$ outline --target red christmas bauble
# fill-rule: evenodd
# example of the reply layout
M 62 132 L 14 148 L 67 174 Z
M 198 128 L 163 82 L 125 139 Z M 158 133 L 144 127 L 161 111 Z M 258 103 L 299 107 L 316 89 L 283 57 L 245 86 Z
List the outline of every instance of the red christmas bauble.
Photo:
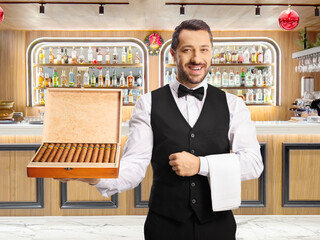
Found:
M 4 19 L 4 12 L 2 8 L 0 6 L 0 24 Z
M 286 30 L 291 30 L 297 27 L 299 23 L 299 16 L 297 12 L 289 8 L 286 10 L 282 11 L 279 17 L 279 23 L 280 27 Z

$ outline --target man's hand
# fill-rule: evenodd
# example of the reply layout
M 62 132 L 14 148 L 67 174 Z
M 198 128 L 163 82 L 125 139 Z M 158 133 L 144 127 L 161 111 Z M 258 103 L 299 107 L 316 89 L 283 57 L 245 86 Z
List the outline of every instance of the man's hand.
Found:
M 69 181 L 79 181 L 87 183 L 93 185 L 95 185 L 100 182 L 100 179 L 98 178 L 54 178 L 57 180 L 61 182 L 65 183 Z
M 176 174 L 180 176 L 192 176 L 198 174 L 198 173 L 200 169 L 200 158 L 193 155 L 187 152 L 183 151 L 183 152 L 174 153 L 169 156 L 169 165 L 172 166 L 172 170 L 175 171 Z

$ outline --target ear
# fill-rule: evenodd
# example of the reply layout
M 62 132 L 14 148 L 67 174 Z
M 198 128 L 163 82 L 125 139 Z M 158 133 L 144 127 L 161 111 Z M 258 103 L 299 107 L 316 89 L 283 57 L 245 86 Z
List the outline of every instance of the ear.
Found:
M 170 52 L 172 56 L 172 57 L 174 60 L 175 63 L 176 61 L 176 52 L 171 48 L 170 47 Z

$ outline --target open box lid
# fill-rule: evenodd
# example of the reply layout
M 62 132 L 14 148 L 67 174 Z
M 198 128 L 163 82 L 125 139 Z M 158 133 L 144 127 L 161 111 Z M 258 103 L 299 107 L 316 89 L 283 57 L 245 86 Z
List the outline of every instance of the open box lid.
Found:
M 82 89 L 60 88 L 48 88 L 47 93 L 43 132 L 43 142 L 60 143 L 119 143 L 121 135 L 122 107 L 122 90 L 118 89 Z

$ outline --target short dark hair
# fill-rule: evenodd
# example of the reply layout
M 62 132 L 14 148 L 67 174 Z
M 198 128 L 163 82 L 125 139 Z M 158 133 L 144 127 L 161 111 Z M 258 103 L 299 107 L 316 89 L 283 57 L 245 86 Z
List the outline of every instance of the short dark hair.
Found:
M 190 20 L 186 20 L 184 21 L 179 25 L 175 28 L 175 32 L 173 33 L 171 47 L 175 52 L 179 43 L 179 36 L 180 32 L 184 29 L 189 30 L 193 30 L 195 31 L 200 30 L 204 30 L 208 32 L 211 42 L 211 44 L 213 40 L 211 39 L 213 38 L 210 27 L 209 28 L 208 24 L 201 20 L 197 19 L 192 19 Z

